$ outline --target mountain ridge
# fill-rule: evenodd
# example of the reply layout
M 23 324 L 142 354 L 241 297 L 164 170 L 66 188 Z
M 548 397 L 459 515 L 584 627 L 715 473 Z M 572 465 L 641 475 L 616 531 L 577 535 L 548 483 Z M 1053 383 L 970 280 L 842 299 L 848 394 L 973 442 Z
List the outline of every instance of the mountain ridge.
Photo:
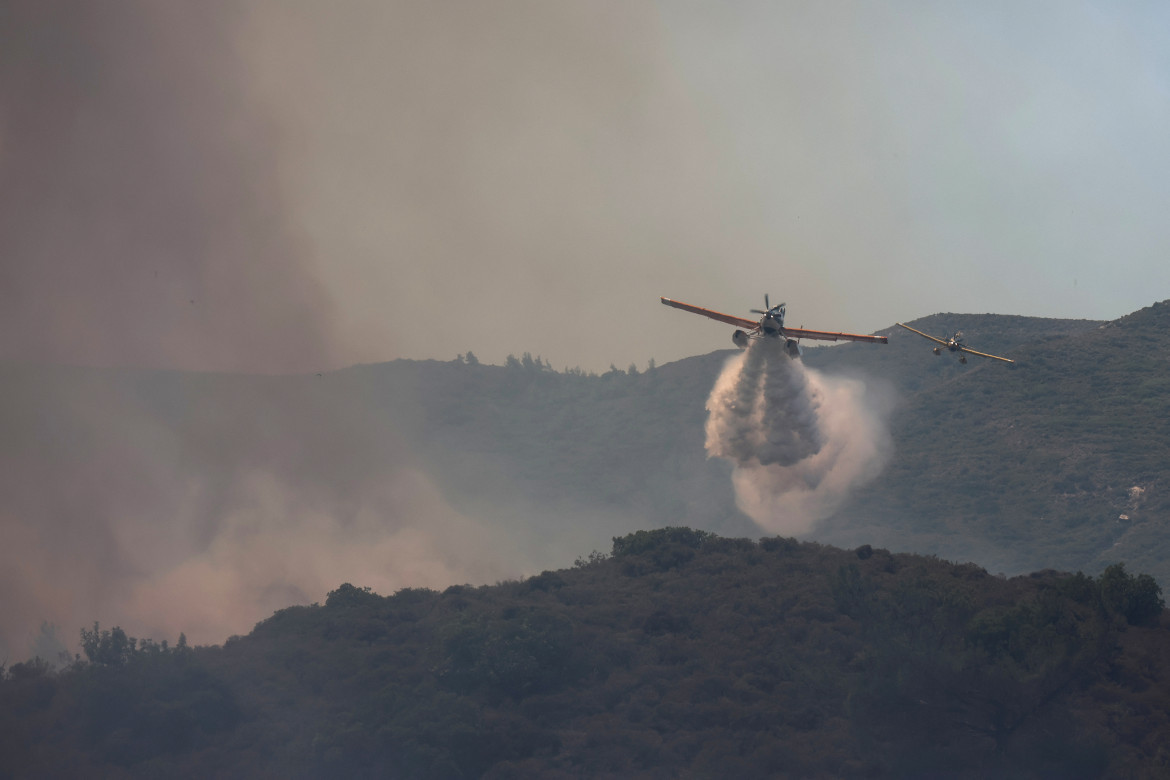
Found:
M 188 557 L 242 585 L 256 576 L 247 556 L 303 547 L 333 568 L 273 566 L 255 617 L 290 603 L 310 603 L 351 569 L 353 579 L 376 564 L 369 551 L 407 537 L 422 547 L 412 565 L 367 580 L 385 590 L 412 584 L 436 585 L 446 577 L 481 582 L 539 570 L 607 546 L 612 536 L 664 526 L 688 526 L 730 537 L 758 537 L 762 533 L 736 505 L 729 463 L 705 455 L 705 406 L 716 378 L 735 350 L 727 349 L 631 373 L 614 369 L 602 375 L 552 371 L 544 361 L 527 359 L 496 367 L 457 361 L 391 361 L 314 375 L 268 376 L 0 365 L 0 426 L 8 469 L 0 478 L 14 518 L 29 518 L 11 550 L 5 589 L 32 597 L 15 609 L 32 632 L 46 617 L 59 624 L 131 622 L 124 606 L 112 613 L 102 593 L 131 592 L 140 601 L 157 601 L 158 580 L 179 577 Z M 856 491 L 806 538 L 851 547 L 865 544 L 968 561 L 1008 575 L 1052 567 L 1095 574 L 1117 561 L 1170 582 L 1165 425 L 1166 304 L 1156 304 L 1112 323 L 991 315 L 933 314 L 910 323 L 926 332 L 965 331 L 972 346 L 1018 359 L 1016 366 L 931 355 L 929 341 L 891 325 L 888 345 L 850 344 L 806 349 L 805 364 L 818 371 L 863 378 L 869 391 L 890 397 L 894 457 L 881 475 Z M 186 630 L 202 642 L 216 639 L 158 605 L 158 618 L 133 628 L 146 635 Z M 12 578 L 30 575 L 29 560 L 68 575 L 51 589 Z M 223 539 L 255 537 L 260 549 L 227 560 Z M 20 658 L 17 628 L 0 626 L 0 643 Z M 56 608 L 40 596 L 74 589 L 84 595 Z M 230 600 L 248 605 L 254 597 L 242 590 Z M 1065 397 L 1055 406 L 1052 387 Z

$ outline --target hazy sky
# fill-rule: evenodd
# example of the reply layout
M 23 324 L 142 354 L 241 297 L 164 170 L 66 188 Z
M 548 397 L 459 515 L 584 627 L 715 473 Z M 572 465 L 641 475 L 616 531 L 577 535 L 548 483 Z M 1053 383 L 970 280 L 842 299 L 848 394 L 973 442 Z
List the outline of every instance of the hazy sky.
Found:
M 680 357 L 729 344 L 727 329 L 657 305 L 660 294 L 739 313 L 760 304 L 764 291 L 790 302 L 790 316 L 811 327 L 869 331 L 940 310 L 1111 319 L 1170 295 L 1168 206 L 1170 158 L 1169 60 L 1162 38 L 1170 13 L 1159 4 L 989 3 L 617 3 L 457 5 L 410 12 L 383 2 L 350 6 L 352 13 L 318 12 L 258 32 L 267 84 L 284 82 L 277 111 L 300 133 L 305 225 L 316 238 L 323 277 L 338 301 L 345 341 L 371 356 L 393 343 L 396 354 L 437 358 L 469 348 L 495 363 L 510 351 L 532 350 L 562 364 L 593 368 Z
M 767 293 L 788 301 L 791 323 L 866 332 L 942 310 L 1111 319 L 1169 296 L 1170 55 L 1163 41 L 1170 10 L 1160 3 L 900 2 L 428 2 L 258 0 L 245 3 L 0 3 L 0 353 L 0 357 L 270 371 L 303 370 L 404 357 L 449 359 L 471 349 L 486 363 L 530 350 L 561 368 L 658 363 L 730 345 L 728 328 L 658 305 L 660 295 L 743 314 Z

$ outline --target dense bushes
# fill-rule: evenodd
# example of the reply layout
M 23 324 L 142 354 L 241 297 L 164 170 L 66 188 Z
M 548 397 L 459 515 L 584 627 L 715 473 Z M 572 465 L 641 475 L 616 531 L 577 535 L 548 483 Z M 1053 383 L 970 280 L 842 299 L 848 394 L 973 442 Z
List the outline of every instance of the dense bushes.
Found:
M 1107 567 L 1099 579 L 1101 599 L 1107 608 L 1125 617 L 1128 623 L 1135 625 L 1145 625 L 1157 619 L 1162 613 L 1164 606 L 1161 590 L 1153 578 L 1147 574 L 1132 576 L 1126 573 L 1124 564 L 1119 563 Z
M 1049 572 L 1005 580 L 979 568 L 864 546 L 850 551 L 787 539 L 726 539 L 684 528 L 666 528 L 615 538 L 613 556 L 594 556 L 582 566 L 488 587 L 404 589 L 387 598 L 347 583 L 330 593 L 324 606 L 286 608 L 221 648 L 172 648 L 95 627 L 83 634 L 87 658 L 56 675 L 40 664 L 17 664 L 0 681 L 0 752 L 13 776 L 158 776 L 405 777 L 756 776 L 826 777 L 941 776 L 1084 777 L 1152 774 L 1169 735 L 1170 679 L 1160 592 L 1152 579 L 1112 566 L 1098 578 Z

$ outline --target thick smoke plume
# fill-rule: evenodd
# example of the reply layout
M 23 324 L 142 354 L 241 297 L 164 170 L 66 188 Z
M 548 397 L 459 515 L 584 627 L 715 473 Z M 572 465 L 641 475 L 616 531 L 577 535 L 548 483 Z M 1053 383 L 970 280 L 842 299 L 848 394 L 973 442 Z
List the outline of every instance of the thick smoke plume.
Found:
M 391 400 L 324 368 L 398 356 L 406 334 L 427 358 L 471 347 L 466 317 L 450 316 L 452 300 L 538 301 L 610 323 L 616 338 L 593 333 L 596 344 L 612 344 L 627 326 L 590 312 L 615 306 L 611 282 L 591 298 L 571 275 L 607 256 L 625 264 L 610 243 L 643 257 L 653 244 L 664 259 L 700 242 L 671 228 L 706 176 L 688 103 L 672 91 L 663 99 L 660 49 L 646 43 L 656 12 L 613 1 L 611 10 L 525 0 L 502 5 L 393 2 L 330 4 L 308 2 L 0 0 L 0 605 L 0 663 L 25 658 L 40 625 L 57 625 L 64 643 L 76 650 L 77 629 L 97 620 L 143 638 L 220 642 L 281 607 L 318 600 L 345 580 L 379 590 L 488 581 L 562 561 L 601 533 L 584 521 L 557 537 L 555 556 L 540 535 L 515 531 L 545 520 L 519 506 L 512 526 L 487 522 L 482 506 L 459 505 L 394 425 Z M 500 359 L 508 351 L 566 343 L 563 328 L 532 328 L 533 315 L 505 302 L 489 324 Z M 630 217 L 645 202 L 667 222 Z M 247 374 L 297 374 L 272 384 Z M 645 297 L 629 288 L 630 309 L 641 309 Z M 707 198 L 686 213 L 707 213 Z M 106 367 L 153 369 L 121 374 Z
M 219 643 L 286 606 L 322 601 L 326 593 L 347 580 L 387 594 L 404 587 L 442 588 L 454 583 L 481 583 L 515 575 L 529 564 L 497 530 L 452 506 L 412 453 L 395 423 L 405 415 L 382 407 L 408 405 L 408 399 L 385 388 L 373 398 L 358 370 L 318 376 L 256 377 L 172 372 L 0 366 L 0 531 L 0 662 L 25 659 L 43 622 L 55 623 L 66 646 L 75 652 L 79 626 L 121 626 L 133 636 L 175 640 L 181 631 L 194 643 Z
M 122 365 L 274 372 L 320 369 L 344 359 L 337 351 L 333 305 L 313 270 L 311 245 L 290 216 L 280 156 L 284 140 L 247 74 L 242 6 L 232 0 L 191 3 L 158 3 L 141 0 L 100 3 L 41 0 L 34 2 L 0 2 L 0 358 L 91 365 Z
M 892 444 L 885 424 L 886 410 L 880 400 L 867 395 L 864 381 L 827 376 L 805 367 L 801 359 L 788 357 L 781 339 L 754 340 L 745 353 L 729 359 L 708 400 L 707 449 L 709 456 L 727 459 L 734 464 L 733 478 L 738 506 L 763 529 L 772 533 L 795 535 L 810 532 L 817 521 L 831 514 L 852 488 L 877 476 L 887 459 Z
M 284 140 L 247 76 L 245 8 L 234 0 L 185 3 L 0 0 L 0 361 L 0 644 L 0 661 L 23 659 L 37 625 L 50 620 L 73 646 L 78 626 L 97 620 L 162 640 L 184 630 L 195 641 L 221 641 L 278 606 L 314 599 L 351 576 L 385 588 L 406 582 L 394 566 L 411 547 L 410 560 L 435 564 L 418 582 L 441 582 L 459 555 L 449 547 L 431 555 L 415 538 L 412 523 L 459 521 L 420 481 L 400 473 L 368 474 L 356 459 L 394 443 L 327 430 L 345 422 L 311 399 L 233 393 L 222 396 L 223 408 L 196 412 L 164 375 L 130 387 L 109 375 L 39 368 L 47 365 L 144 366 L 267 373 L 313 370 L 339 362 L 330 300 L 310 267 L 313 252 L 286 209 L 281 161 Z M 320 467 L 302 454 L 315 444 L 341 451 Z M 346 503 L 346 489 L 368 488 L 367 493 Z M 381 511 L 382 527 L 371 531 L 368 515 Z

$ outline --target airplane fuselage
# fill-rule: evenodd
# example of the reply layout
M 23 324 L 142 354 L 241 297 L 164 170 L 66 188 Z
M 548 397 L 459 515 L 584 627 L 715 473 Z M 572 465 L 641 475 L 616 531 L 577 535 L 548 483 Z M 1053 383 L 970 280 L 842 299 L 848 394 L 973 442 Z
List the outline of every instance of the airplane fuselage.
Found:
M 769 314 L 762 317 L 759 323 L 760 332 L 765 336 L 770 337 L 779 337 L 783 336 L 783 319 L 774 315 Z

